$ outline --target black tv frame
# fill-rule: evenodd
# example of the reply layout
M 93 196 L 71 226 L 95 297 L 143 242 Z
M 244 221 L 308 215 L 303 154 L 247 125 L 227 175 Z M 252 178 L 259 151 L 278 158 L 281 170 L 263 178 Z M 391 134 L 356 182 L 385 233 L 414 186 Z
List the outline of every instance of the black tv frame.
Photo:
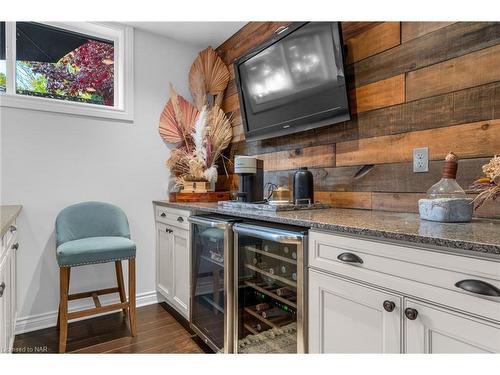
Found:
M 285 27 L 279 27 L 269 39 L 250 50 L 245 54 L 236 59 L 234 63 L 235 80 L 239 99 L 240 109 L 245 136 L 245 141 L 262 140 L 305 131 L 350 120 L 350 109 L 348 93 L 347 82 L 345 82 L 347 103 L 347 113 L 339 116 L 334 120 L 331 118 L 301 125 L 292 129 L 289 127 L 284 128 L 278 126 L 281 124 L 276 124 L 275 126 L 251 131 L 248 127 L 246 119 L 246 111 L 239 71 L 239 66 L 246 61 L 300 28 L 311 22 L 295 22 Z M 334 25 L 332 29 L 334 33 L 337 31 L 340 45 L 338 60 L 342 63 L 341 70 L 345 77 L 345 72 L 344 47 L 340 22 L 325 22 Z

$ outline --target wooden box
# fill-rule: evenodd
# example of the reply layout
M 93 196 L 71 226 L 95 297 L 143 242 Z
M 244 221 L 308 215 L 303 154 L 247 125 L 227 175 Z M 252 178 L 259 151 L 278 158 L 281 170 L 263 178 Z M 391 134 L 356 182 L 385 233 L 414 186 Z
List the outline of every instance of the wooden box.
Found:
M 181 192 L 186 193 L 200 193 L 213 192 L 215 184 L 212 184 L 208 182 L 198 181 L 185 181 L 182 189 Z
M 229 191 L 216 191 L 214 192 L 199 193 L 191 192 L 175 192 L 169 193 L 169 201 L 172 202 L 215 202 L 227 200 L 231 199 Z

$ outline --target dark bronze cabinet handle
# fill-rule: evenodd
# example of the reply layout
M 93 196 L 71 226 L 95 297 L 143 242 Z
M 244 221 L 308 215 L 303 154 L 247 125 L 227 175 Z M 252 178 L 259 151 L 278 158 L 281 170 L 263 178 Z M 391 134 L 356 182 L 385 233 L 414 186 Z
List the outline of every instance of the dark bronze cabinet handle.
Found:
M 0 297 L 2 297 L 5 289 L 5 282 L 2 282 L 0 285 Z
M 164 212 L 159 215 L 162 217 L 166 217 L 166 214 Z
M 414 320 L 416 319 L 418 315 L 418 311 L 416 309 L 410 308 L 406 308 L 404 312 L 406 317 L 410 320 Z
M 391 312 L 394 311 L 395 307 L 395 303 L 392 301 L 387 300 L 383 302 L 383 306 L 384 308 L 387 312 Z
M 18 250 L 19 246 L 19 242 L 18 244 L 17 242 L 10 247 L 13 248 L 11 249 Z
M 185 221 L 184 220 L 183 218 L 179 216 L 177 219 L 177 221 L 181 223 Z
M 363 262 L 363 261 L 360 257 L 355 254 L 351 253 L 343 253 L 339 255 L 338 255 L 337 259 L 344 262 L 353 263 L 357 263 L 362 264 Z
M 173 230 L 168 228 L 166 228 L 166 232 L 169 233 L 173 233 Z
M 16 231 L 17 230 L 16 226 L 12 225 L 10 227 L 10 232 L 12 233 Z
M 486 282 L 479 280 L 469 279 L 465 279 L 467 280 L 462 280 L 456 283 L 455 286 L 469 292 L 477 294 L 496 297 L 500 297 L 500 289 Z

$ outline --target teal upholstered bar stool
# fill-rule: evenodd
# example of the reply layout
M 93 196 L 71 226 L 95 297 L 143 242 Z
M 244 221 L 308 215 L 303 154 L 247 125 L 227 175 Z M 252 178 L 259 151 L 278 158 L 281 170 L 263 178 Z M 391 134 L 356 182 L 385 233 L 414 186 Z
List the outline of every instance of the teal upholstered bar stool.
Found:
M 56 255 L 60 271 L 60 298 L 58 322 L 59 331 L 59 353 L 65 353 L 69 320 L 121 309 L 129 319 L 131 335 L 135 336 L 136 332 L 135 309 L 136 311 L 135 266 L 136 246 L 130 239 L 129 223 L 125 214 L 120 208 L 110 204 L 101 202 L 84 202 L 69 206 L 60 212 L 56 220 Z M 74 267 L 107 262 L 115 262 L 117 287 L 109 288 L 74 294 L 69 294 L 70 269 Z M 79 311 L 68 312 L 68 301 L 83 298 L 92 298 L 96 307 Z M 119 293 L 120 303 L 102 306 L 97 296 L 112 293 Z M 129 301 L 126 300 L 121 260 L 128 260 L 129 274 Z

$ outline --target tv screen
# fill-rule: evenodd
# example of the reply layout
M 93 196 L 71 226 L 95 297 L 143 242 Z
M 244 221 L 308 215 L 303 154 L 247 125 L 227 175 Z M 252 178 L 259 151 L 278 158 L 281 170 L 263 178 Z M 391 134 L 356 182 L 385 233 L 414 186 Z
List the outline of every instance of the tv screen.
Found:
M 311 22 L 307 23 L 293 24 L 277 33 L 268 41 L 238 59 L 235 64 L 235 70 L 240 102 L 240 108 L 247 140 L 265 139 L 306 130 L 345 121 L 350 119 L 343 63 L 342 42 L 338 22 Z

